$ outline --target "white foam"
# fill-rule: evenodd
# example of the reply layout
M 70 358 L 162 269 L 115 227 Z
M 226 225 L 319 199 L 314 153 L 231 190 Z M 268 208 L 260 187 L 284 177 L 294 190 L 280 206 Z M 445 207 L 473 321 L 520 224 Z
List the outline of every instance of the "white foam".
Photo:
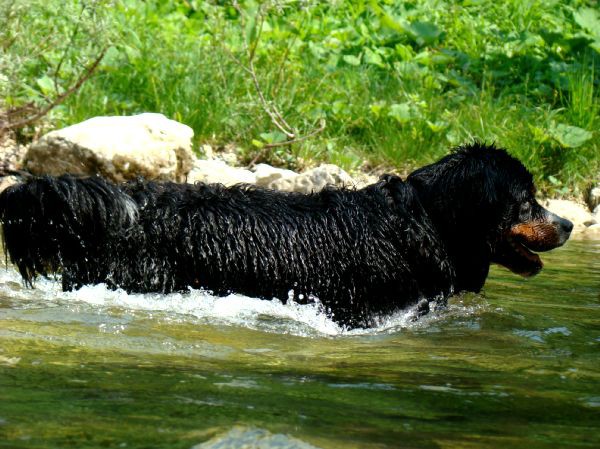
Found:
M 402 311 L 379 319 L 378 325 L 371 329 L 359 329 L 347 330 L 329 318 L 318 304 L 298 304 L 290 300 L 285 304 L 276 299 L 267 301 L 238 294 L 232 294 L 222 297 L 216 296 L 204 290 L 191 290 L 185 293 L 157 294 L 142 294 L 128 293 L 122 290 L 110 290 L 105 284 L 85 286 L 75 292 L 65 292 L 61 290 L 60 280 L 38 279 L 33 289 L 23 287 L 20 276 L 14 271 L 9 269 L 0 271 L 0 295 L 16 300 L 15 305 L 38 307 L 43 304 L 47 306 L 61 304 L 86 304 L 100 313 L 111 313 L 106 310 L 115 307 L 132 312 L 141 311 L 151 314 L 159 313 L 171 320 L 184 321 L 189 320 L 213 324 L 236 325 L 269 332 L 286 333 L 303 336 L 314 336 L 321 335 L 330 336 L 375 334 L 396 332 L 404 328 L 425 326 L 439 319 L 445 312 L 436 311 L 434 306 L 432 313 L 415 321 L 413 310 Z

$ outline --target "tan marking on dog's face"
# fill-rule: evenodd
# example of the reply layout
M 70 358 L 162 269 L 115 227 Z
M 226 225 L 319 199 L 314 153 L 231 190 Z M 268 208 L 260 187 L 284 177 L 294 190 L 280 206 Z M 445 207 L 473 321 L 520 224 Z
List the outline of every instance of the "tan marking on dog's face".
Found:
M 544 250 L 548 248 L 554 248 L 560 244 L 560 237 L 558 227 L 551 223 L 539 221 L 534 221 L 532 222 L 522 223 L 512 227 L 509 232 L 510 237 L 518 239 L 529 247 L 534 250 Z

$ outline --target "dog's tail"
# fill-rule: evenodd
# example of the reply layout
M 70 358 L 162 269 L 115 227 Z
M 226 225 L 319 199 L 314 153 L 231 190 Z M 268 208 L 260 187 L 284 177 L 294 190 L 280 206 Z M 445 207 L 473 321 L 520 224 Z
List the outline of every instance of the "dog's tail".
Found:
M 95 258 L 108 244 L 112 244 L 114 234 L 122 233 L 136 221 L 138 212 L 136 202 L 116 186 L 98 177 L 80 178 L 69 175 L 58 177 L 45 176 L 28 178 L 22 183 L 11 186 L 0 194 L 0 219 L 5 253 L 18 268 L 26 283 L 30 285 L 38 274 L 45 275 L 58 272 L 67 265 L 85 263 L 92 265 Z

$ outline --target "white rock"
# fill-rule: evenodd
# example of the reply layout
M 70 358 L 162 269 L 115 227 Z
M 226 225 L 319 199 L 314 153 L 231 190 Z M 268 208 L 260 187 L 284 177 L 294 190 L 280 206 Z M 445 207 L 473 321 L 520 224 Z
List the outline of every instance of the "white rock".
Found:
M 552 199 L 544 201 L 544 206 L 552 212 L 573 222 L 574 226 L 573 232 L 582 232 L 589 226 L 596 222 L 594 218 L 587 208 L 573 201 L 567 200 Z
M 354 180 L 349 174 L 336 165 L 330 164 L 323 164 L 323 165 L 307 171 L 295 177 L 283 178 L 271 182 L 272 188 L 288 191 L 292 191 L 304 193 L 316 192 L 322 190 L 325 186 L 329 185 L 351 187 L 355 186 Z
M 145 113 L 140 115 L 130 116 L 96 117 L 66 128 L 48 133 L 30 147 L 25 157 L 24 167 L 35 174 L 44 174 L 59 175 L 65 173 L 89 175 L 98 173 L 115 181 L 121 181 L 141 176 L 149 179 L 183 181 L 192 167 L 194 158 L 191 148 L 191 140 L 194 132 L 190 127 L 168 119 L 163 114 Z
M 584 229 L 583 235 L 586 237 L 590 237 L 596 239 L 600 238 L 600 223 L 596 223 Z
M 215 154 L 214 158 L 219 159 L 230 165 L 234 166 L 239 165 L 239 159 L 235 149 L 225 149 L 227 150 Z
M 594 210 L 597 209 L 600 204 L 600 185 L 595 186 L 597 187 L 592 188 L 589 192 L 587 196 L 587 202 L 590 209 L 590 210 Z
M 220 183 L 228 186 L 240 183 L 248 183 L 253 184 L 257 181 L 255 174 L 248 170 L 229 166 L 224 161 L 216 159 L 214 160 L 196 160 L 193 168 L 188 175 L 187 180 L 188 183 L 202 182 L 207 183 Z
M 324 164 L 317 167 L 304 173 L 303 176 L 309 177 L 315 187 L 320 190 L 327 185 L 344 186 L 349 187 L 355 185 L 352 177 L 346 172 L 338 166 L 331 164 Z
M 203 159 L 215 159 L 215 153 L 211 145 L 209 144 L 203 144 L 199 146 L 199 151 L 202 156 L 203 154 Z
M 371 185 L 379 181 L 380 177 L 372 174 L 366 173 L 359 173 L 354 174 L 353 178 L 356 188 L 362 188 Z
M 6 176 L 0 178 L 0 192 L 1 192 L 12 185 L 13 185 L 19 182 L 18 178 L 14 176 Z
M 26 146 L 18 144 L 13 138 L 4 138 L 0 137 L 0 168 L 3 170 L 13 170 L 20 169 L 22 165 L 23 159 L 27 150 Z
M 272 184 L 276 181 L 280 181 L 284 179 L 290 180 L 298 176 L 298 174 L 291 170 L 276 168 L 271 166 L 267 164 L 262 163 L 254 166 L 254 173 L 256 177 L 256 185 L 269 188 L 277 188 Z

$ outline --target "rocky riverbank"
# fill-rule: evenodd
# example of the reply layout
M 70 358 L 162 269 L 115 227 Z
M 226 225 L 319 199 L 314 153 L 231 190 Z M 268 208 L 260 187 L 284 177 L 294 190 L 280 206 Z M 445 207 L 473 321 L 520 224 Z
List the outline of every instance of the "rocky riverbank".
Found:
M 250 169 L 239 167 L 234 152 L 217 153 L 208 145 L 203 145 L 200 152 L 205 156 L 199 159 L 192 150 L 193 131 L 190 127 L 167 118 L 160 114 L 146 113 L 127 117 L 96 117 L 66 128 L 50 132 L 26 147 L 18 145 L 11 141 L 5 141 L 0 147 L 3 169 L 21 169 L 36 174 L 59 175 L 65 173 L 88 175 L 99 174 L 116 182 L 120 182 L 141 176 L 151 179 L 179 182 L 201 182 L 226 184 L 249 183 L 268 188 L 307 193 L 320 190 L 327 185 L 361 187 L 377 180 L 376 176 L 363 173 L 351 175 L 339 167 L 331 164 L 324 164 L 301 173 L 264 164 L 258 164 Z M 586 198 L 578 202 L 569 200 L 551 199 L 541 200 L 545 207 L 575 223 L 574 234 L 585 237 L 600 238 L 600 184 L 588 191 Z M 15 177 L 7 176 L 0 183 L 0 190 L 17 181 Z

